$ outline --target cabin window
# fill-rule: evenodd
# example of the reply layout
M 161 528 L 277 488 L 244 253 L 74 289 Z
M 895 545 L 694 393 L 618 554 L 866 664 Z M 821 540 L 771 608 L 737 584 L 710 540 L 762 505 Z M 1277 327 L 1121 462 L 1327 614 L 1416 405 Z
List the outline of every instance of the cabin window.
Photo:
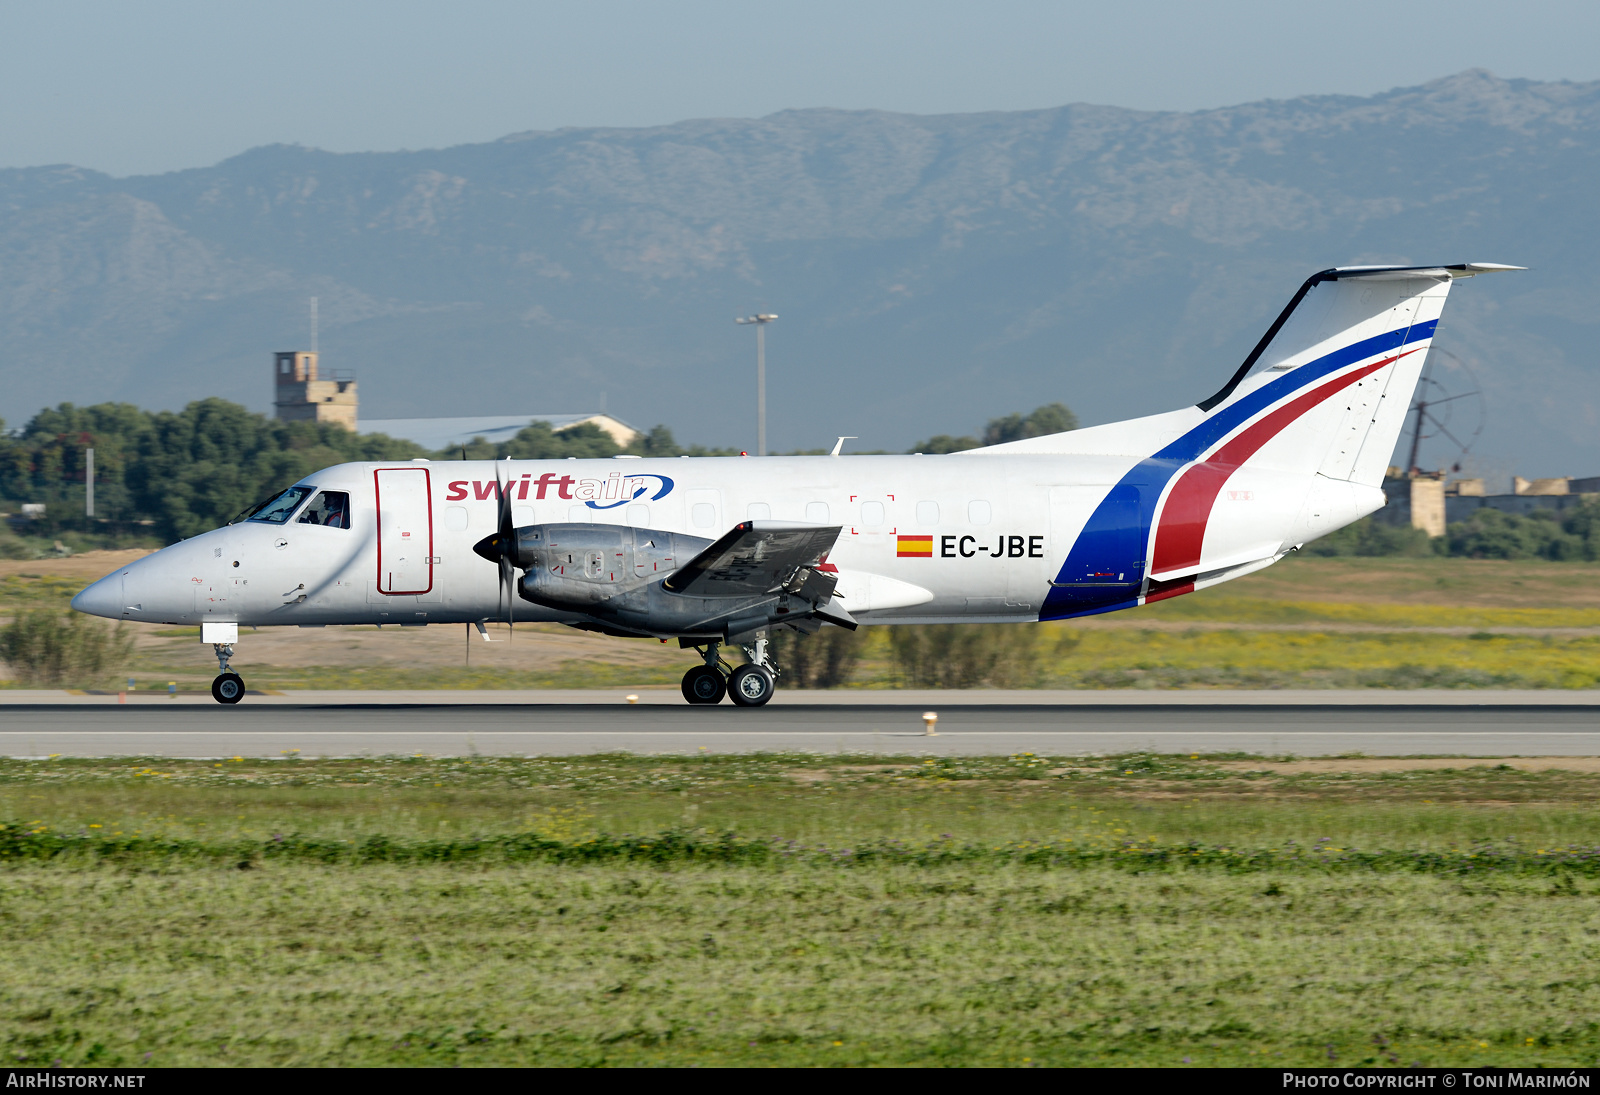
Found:
M 829 520 L 829 505 L 824 502 L 812 502 L 807 504 L 805 511 L 805 520 L 810 523 L 819 524 L 826 524 Z
M 765 520 L 771 518 L 771 508 L 768 503 L 760 502 L 753 502 L 748 505 L 746 516 L 748 520 Z
M 276 497 L 258 508 L 255 513 L 248 518 L 249 521 L 276 524 L 286 523 L 306 497 L 312 493 L 312 487 L 296 486 L 286 490 Z
M 349 496 L 346 492 L 322 491 L 317 494 L 299 518 L 297 523 L 302 523 L 344 529 L 350 528 L 349 503 Z
M 935 501 L 918 501 L 916 508 L 916 520 L 919 525 L 938 525 L 940 516 L 939 504 Z
M 466 531 L 468 527 L 468 512 L 466 508 L 461 506 L 450 506 L 444 508 L 444 524 L 446 529 L 453 532 L 459 532 Z
M 985 500 L 971 500 L 968 507 L 968 519 L 971 524 L 978 525 L 988 525 L 992 518 L 992 511 L 991 504 Z
M 861 503 L 860 514 L 860 521 L 863 526 L 879 526 L 884 522 L 885 510 L 883 503 L 874 501 Z
M 696 527 L 709 528 L 715 524 L 716 516 L 716 507 L 709 503 L 697 503 L 692 506 L 691 516 L 693 523 Z

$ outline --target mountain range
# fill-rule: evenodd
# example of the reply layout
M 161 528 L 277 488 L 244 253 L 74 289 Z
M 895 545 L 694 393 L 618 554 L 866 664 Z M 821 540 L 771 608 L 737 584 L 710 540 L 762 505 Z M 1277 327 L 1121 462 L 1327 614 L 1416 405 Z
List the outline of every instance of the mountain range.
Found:
M 754 446 L 754 335 L 731 320 L 758 309 L 780 315 L 767 332 L 771 448 L 819 448 L 852 434 L 861 448 L 899 450 L 935 433 L 970 433 L 988 418 L 1061 400 L 1087 425 L 1198 402 L 1222 384 L 1307 274 L 1337 264 L 1493 261 L 1533 268 L 1458 284 L 1442 325 L 1432 375 L 1450 395 L 1451 433 L 1424 441 L 1421 463 L 1493 476 L 1600 474 L 1597 268 L 1600 83 L 1510 81 L 1476 70 L 1370 97 L 1318 96 L 1179 114 L 1080 104 L 1034 111 L 934 116 L 819 109 L 637 129 L 562 129 L 437 150 L 337 154 L 285 144 L 254 149 L 212 167 L 122 179 L 67 165 L 0 170 L 0 416 L 18 426 L 45 404 L 118 400 L 161 409 L 213 394 L 269 410 L 271 351 L 306 347 L 308 298 L 319 298 L 322 365 L 358 374 L 365 418 L 606 410 L 641 427 L 667 422 L 685 442 Z

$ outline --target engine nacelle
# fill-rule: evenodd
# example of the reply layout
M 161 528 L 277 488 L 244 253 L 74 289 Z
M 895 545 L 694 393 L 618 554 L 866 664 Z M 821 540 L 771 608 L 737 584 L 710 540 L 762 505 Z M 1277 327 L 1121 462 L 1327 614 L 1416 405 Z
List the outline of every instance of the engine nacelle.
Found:
M 603 524 L 547 524 L 516 528 L 508 556 L 513 565 L 526 572 L 518 585 L 523 598 L 550 608 L 586 611 L 663 579 L 712 543 L 708 539 L 658 530 Z
M 473 549 L 490 561 L 502 558 L 524 573 L 517 585 L 521 597 L 540 606 L 583 615 L 612 633 L 724 640 L 777 624 L 815 631 L 824 619 L 855 627 L 849 616 L 836 609 L 830 616 L 822 610 L 832 597 L 837 578 L 803 566 L 779 587 L 715 595 L 689 594 L 669 589 L 663 581 L 698 557 L 714 541 L 678 533 L 616 525 L 574 523 L 535 525 L 512 530 L 503 551 L 499 534 L 486 538 Z

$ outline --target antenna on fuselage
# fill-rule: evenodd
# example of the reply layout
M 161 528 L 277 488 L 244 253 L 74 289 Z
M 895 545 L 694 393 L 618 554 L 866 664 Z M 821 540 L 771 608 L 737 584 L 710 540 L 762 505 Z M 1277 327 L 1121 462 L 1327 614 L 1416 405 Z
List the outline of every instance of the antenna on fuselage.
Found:
M 850 439 L 859 439 L 858 437 L 852 436 L 839 436 L 836 441 L 835 445 L 829 453 L 830 456 L 840 456 L 842 448 L 843 442 Z

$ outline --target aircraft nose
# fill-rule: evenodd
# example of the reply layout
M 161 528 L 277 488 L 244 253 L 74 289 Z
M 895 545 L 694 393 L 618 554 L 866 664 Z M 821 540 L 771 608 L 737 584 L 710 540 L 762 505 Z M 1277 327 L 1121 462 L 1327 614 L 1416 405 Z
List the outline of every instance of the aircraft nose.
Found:
M 85 613 L 113 619 L 122 619 L 126 607 L 123 594 L 125 572 L 119 571 L 95 582 L 76 595 L 70 602 L 72 609 Z

